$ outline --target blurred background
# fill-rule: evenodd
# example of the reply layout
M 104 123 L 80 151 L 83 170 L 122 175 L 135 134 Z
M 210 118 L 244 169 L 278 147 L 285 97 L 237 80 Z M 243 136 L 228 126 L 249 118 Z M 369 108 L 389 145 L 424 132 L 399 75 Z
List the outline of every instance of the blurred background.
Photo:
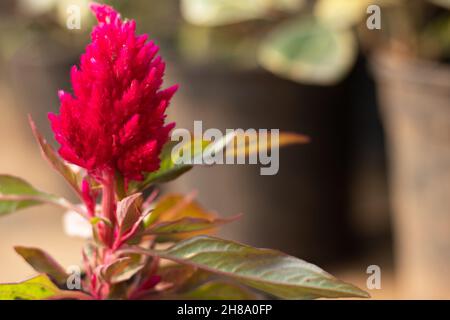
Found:
M 341 278 L 366 289 L 367 267 L 374 264 L 381 268 L 381 289 L 368 290 L 374 298 L 398 299 L 409 298 L 450 298 L 450 36 L 450 1 L 444 0 L 170 0 L 99 1 L 111 4 L 125 17 L 136 19 L 139 33 L 148 33 L 158 44 L 167 63 L 165 87 L 178 82 L 180 88 L 170 108 L 170 120 L 176 121 L 178 127 L 193 129 L 193 120 L 203 120 L 203 128 L 274 128 L 308 134 L 311 144 L 280 150 L 280 172 L 274 176 L 259 176 L 259 166 L 239 165 L 197 169 L 166 186 L 164 191 L 186 192 L 195 189 L 199 191 L 199 201 L 206 207 L 225 215 L 244 213 L 242 220 L 224 228 L 223 236 L 257 246 L 275 248 L 317 264 Z M 53 140 L 47 119 L 47 112 L 59 112 L 57 89 L 70 90 L 69 68 L 76 64 L 87 43 L 94 20 L 85 0 L 5 0 L 0 2 L 0 172 L 25 177 L 36 187 L 74 199 L 65 183 L 41 158 L 27 123 L 27 114 L 31 113 L 43 134 Z M 62 215 L 59 209 L 43 206 L 4 216 L 0 221 L 0 282 L 17 281 L 34 273 L 11 248 L 17 244 L 44 248 L 66 266 L 79 263 L 82 240 L 65 236 L 62 226 Z M 80 29 L 73 19 L 79 13 Z

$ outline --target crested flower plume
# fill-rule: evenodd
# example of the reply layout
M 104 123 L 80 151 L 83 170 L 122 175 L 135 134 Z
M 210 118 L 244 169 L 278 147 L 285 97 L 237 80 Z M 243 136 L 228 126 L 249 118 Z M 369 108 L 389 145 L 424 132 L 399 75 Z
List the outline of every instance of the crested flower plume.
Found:
M 165 66 L 164 62 L 157 54 L 159 48 L 153 42 L 147 41 L 147 35 L 135 35 L 135 21 L 122 21 L 119 14 L 112 8 L 106 5 L 92 4 L 91 8 L 98 21 L 91 34 L 91 41 L 81 59 L 79 68 L 73 66 L 71 72 L 73 94 L 59 91 L 60 105 L 60 115 L 48 114 L 56 139 L 60 145 L 59 154 L 67 161 L 87 169 L 90 174 L 100 180 L 105 174 L 120 173 L 128 180 L 143 180 L 143 172 L 151 172 L 158 169 L 160 162 L 159 155 L 162 147 L 168 139 L 169 133 L 175 124 L 165 124 L 165 111 L 177 87 L 177 85 L 161 91 Z

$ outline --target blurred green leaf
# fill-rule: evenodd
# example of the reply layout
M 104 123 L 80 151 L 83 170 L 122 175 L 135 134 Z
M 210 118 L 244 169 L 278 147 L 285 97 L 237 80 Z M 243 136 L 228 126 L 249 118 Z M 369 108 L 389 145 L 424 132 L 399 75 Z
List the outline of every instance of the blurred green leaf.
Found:
M 175 163 L 172 157 L 172 150 L 179 142 L 170 141 L 164 146 L 160 156 L 161 162 L 160 167 L 157 171 L 147 174 L 143 182 L 131 182 L 129 187 L 131 192 L 138 191 L 143 191 L 153 184 L 162 183 L 168 182 L 173 180 L 192 169 L 194 167 L 191 165 L 183 164 L 179 164 Z
M 81 207 L 73 205 L 65 199 L 54 195 L 42 192 L 36 189 L 27 182 L 20 178 L 8 175 L 0 175 L 0 216 L 25 208 L 45 203 L 56 205 L 69 210 L 76 212 L 85 218 L 85 213 Z
M 51 281 L 46 275 L 40 275 L 25 281 L 16 283 L 6 284 L 0 284 L 0 300 L 34 300 L 47 299 L 57 295 L 61 293 L 60 289 L 54 284 Z
M 112 224 L 110 220 L 104 217 L 95 216 L 95 217 L 90 218 L 89 221 L 91 225 L 95 226 L 101 222 L 106 223 L 104 224 L 112 228 Z
M 257 295 L 246 288 L 230 282 L 221 280 L 215 280 L 203 284 L 192 290 L 181 295 L 181 299 L 208 300 L 255 300 L 259 297 Z
M 200 139 L 193 139 L 180 146 L 178 145 L 183 142 L 171 141 L 167 142 L 162 151 L 160 157 L 161 160 L 160 167 L 157 171 L 147 174 L 142 182 L 130 182 L 129 189 L 129 194 L 143 191 L 154 184 L 170 182 L 192 169 L 197 160 L 202 164 L 201 157 L 206 158 L 227 148 L 233 156 L 243 155 L 247 156 L 251 154 L 257 153 L 262 149 L 268 149 L 275 143 L 271 141 L 263 141 L 259 142 L 257 134 L 249 134 L 245 132 L 232 132 L 213 142 Z M 279 135 L 278 147 L 282 147 L 297 144 L 303 144 L 309 141 L 308 137 L 299 134 L 287 132 L 281 132 Z M 188 161 L 184 161 L 184 154 L 189 154 Z M 232 147 L 228 148 L 226 147 L 233 142 Z M 177 146 L 178 150 L 173 149 Z
M 42 250 L 37 248 L 33 248 L 20 246 L 17 246 L 13 248 L 21 257 L 25 259 L 27 263 L 33 267 L 33 269 L 40 273 L 45 273 L 55 281 L 58 285 L 63 286 L 65 285 L 68 277 L 68 275 L 62 266 L 57 263 L 49 254 Z
M 64 290 L 60 290 L 45 274 L 41 274 L 30 279 L 21 282 L 13 283 L 0 284 L 0 300 L 34 300 L 55 299 L 53 300 L 64 299 L 89 300 L 93 298 L 92 297 L 80 291 Z
M 183 144 L 176 155 L 171 151 L 182 142 L 170 141 L 165 144 L 160 155 L 161 162 L 160 167 L 157 171 L 147 174 L 147 175 L 142 182 L 130 182 L 130 191 L 143 191 L 153 184 L 164 183 L 172 181 L 193 168 L 193 165 L 189 163 L 185 163 L 179 160 L 183 153 L 189 151 L 192 159 L 202 154 L 205 149 L 210 143 L 210 141 L 198 140 L 193 140 Z
M 314 9 L 315 15 L 321 23 L 329 24 L 330 26 L 338 28 L 349 28 L 363 21 L 367 14 L 367 9 L 370 4 L 378 5 L 387 0 L 317 0 Z
M 445 60 L 445 58 L 450 56 L 450 13 L 449 13 L 436 17 L 429 22 L 421 31 L 422 31 L 419 38 L 420 43 L 419 50 L 421 56 L 426 58 L 439 61 L 440 60 Z
M 9 213 L 25 208 L 47 202 L 54 202 L 55 198 L 54 196 L 39 191 L 33 187 L 27 182 L 19 178 L 8 175 L 0 175 L 0 216 Z
M 263 18 L 269 15 L 274 11 L 293 12 L 300 10 L 306 2 L 303 0 L 181 0 L 181 10 L 184 17 L 188 22 L 196 25 L 209 26 L 218 26 L 231 24 L 249 20 Z
M 270 22 L 262 21 L 253 21 L 244 25 L 239 24 L 213 28 L 186 23 L 183 24 L 178 34 L 178 42 L 180 53 L 188 64 L 199 66 L 209 66 L 214 65 L 229 66 L 241 70 L 247 70 L 257 68 L 257 59 L 256 59 L 259 40 L 265 29 L 269 27 Z
M 353 65 L 357 55 L 357 44 L 355 36 L 352 31 L 346 30 L 334 30 L 312 19 L 303 19 L 283 24 L 276 28 L 265 40 L 260 48 L 259 59 L 263 67 L 280 76 L 302 83 L 310 84 L 329 85 L 335 84 L 344 78 L 350 70 Z
M 450 0 L 428 0 L 431 2 L 437 5 L 441 6 L 445 8 L 450 9 Z
M 224 276 L 230 277 L 241 283 L 283 299 L 310 299 L 324 297 L 330 298 L 347 297 L 369 297 L 367 293 L 354 286 L 338 280 L 318 267 L 299 259 L 274 250 L 255 248 L 235 242 L 207 236 L 199 236 L 181 242 L 166 250 L 149 250 L 141 248 L 132 248 L 124 251 L 159 257 L 195 267 Z

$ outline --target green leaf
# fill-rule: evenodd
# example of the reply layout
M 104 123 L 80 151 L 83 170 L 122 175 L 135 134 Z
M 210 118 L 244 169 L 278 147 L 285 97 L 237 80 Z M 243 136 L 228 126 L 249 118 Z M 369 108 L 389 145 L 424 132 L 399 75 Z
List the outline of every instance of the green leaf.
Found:
M 132 195 L 125 198 L 118 202 L 117 207 L 117 215 L 118 223 L 120 227 L 120 234 L 124 234 L 136 224 L 140 220 L 141 214 L 140 208 L 142 204 L 142 200 L 141 193 L 137 193 Z
M 193 140 L 184 143 L 180 148 L 180 152 L 176 155 L 172 152 L 175 147 L 184 142 L 170 141 L 165 144 L 160 155 L 161 162 L 160 163 L 160 167 L 157 171 L 147 174 L 143 182 L 130 182 L 130 188 L 131 192 L 136 191 L 143 191 L 153 184 L 164 183 L 172 181 L 193 168 L 192 163 L 185 163 L 178 161 L 180 156 L 189 149 L 191 157 L 193 158 L 201 154 L 210 143 L 209 141 Z
M 161 198 L 157 203 L 151 214 L 150 219 L 145 221 L 145 227 L 149 228 L 152 223 L 160 222 L 175 221 L 187 217 L 208 219 L 212 219 L 216 217 L 216 215 L 207 211 L 194 200 L 197 193 L 191 193 L 187 195 L 175 194 L 168 194 Z
M 95 226 L 102 222 L 109 227 L 112 227 L 112 224 L 110 220 L 104 217 L 95 216 L 95 217 L 90 218 L 89 221 L 91 224 L 91 225 Z
M 52 202 L 55 201 L 55 197 L 51 195 L 39 191 L 33 187 L 27 182 L 19 178 L 8 175 L 0 175 L 0 216 L 9 213 L 32 206 L 48 202 Z
M 353 65 L 357 55 L 357 43 L 355 36 L 351 30 L 337 30 L 320 23 L 312 19 L 301 19 L 303 20 L 290 21 L 277 27 L 263 42 L 259 51 L 259 60 L 262 66 L 276 75 L 302 83 L 325 85 L 335 84 L 345 77 Z
M 185 196 L 177 194 L 167 195 L 158 201 L 153 211 L 144 222 L 144 234 L 154 234 L 165 235 L 165 237 L 157 239 L 160 241 L 169 240 L 166 238 L 179 239 L 185 239 L 196 235 L 215 232 L 214 227 L 232 220 L 218 219 L 217 215 L 204 209 L 200 204 L 194 201 L 195 193 L 192 193 Z
M 149 235 L 154 235 L 170 237 L 172 235 L 184 234 L 213 229 L 221 225 L 232 222 L 238 219 L 240 215 L 229 218 L 223 218 L 225 219 L 217 218 L 210 219 L 198 218 L 186 217 L 173 221 L 168 221 L 156 223 L 149 228 L 143 231 L 142 234 Z
M 79 196 L 82 199 L 80 188 L 79 188 L 81 177 L 70 168 L 60 157 L 57 153 L 47 141 L 43 137 L 38 130 L 33 120 L 29 114 L 28 120 L 34 135 L 38 143 L 43 157 L 48 160 L 48 161 L 56 171 L 58 171 L 62 176 Z
M 66 272 L 63 267 L 58 264 L 49 254 L 42 250 L 37 248 L 33 248 L 20 246 L 13 247 L 17 253 L 25 259 L 27 263 L 31 265 L 33 269 L 40 273 L 45 273 L 55 281 L 58 285 L 63 286 L 65 285 L 68 277 L 69 276 Z
M 238 132 L 227 144 L 226 143 L 227 153 L 230 148 L 231 153 L 234 157 L 243 155 L 248 156 L 254 154 L 258 154 L 262 150 L 266 150 L 266 152 L 272 148 L 279 148 L 297 144 L 304 144 L 309 143 L 310 140 L 309 137 L 304 135 L 290 132 L 279 132 L 277 141 L 272 141 L 272 138 L 264 137 L 259 136 L 258 132 Z M 233 147 L 229 148 L 228 143 Z
M 143 182 L 135 183 L 137 182 L 131 182 L 129 188 L 131 192 L 138 191 L 143 191 L 153 184 L 159 183 L 163 183 L 171 181 L 177 178 L 192 169 L 192 165 L 181 164 L 177 164 L 173 161 L 172 156 L 172 149 L 179 143 L 177 142 L 170 141 L 164 146 L 160 156 L 161 162 L 160 167 L 157 171 L 147 174 Z
M 101 272 L 102 276 L 106 282 L 114 284 L 121 282 L 126 281 L 130 279 L 142 269 L 144 265 L 142 264 L 136 264 L 134 260 L 130 257 L 124 257 L 110 263 L 106 265 L 101 268 Z
M 216 0 L 182 0 L 181 5 L 181 11 L 185 19 L 190 23 L 203 26 L 218 26 L 232 24 L 244 21 L 263 18 L 270 16 L 274 11 L 293 12 L 300 10 L 306 2 L 302 0 Z
M 173 287 L 178 288 L 184 286 L 186 283 L 194 278 L 198 278 L 197 272 L 196 268 L 184 265 L 176 264 L 170 264 L 168 265 L 163 265 L 158 268 L 158 274 L 161 278 L 161 282 L 170 283 Z
M 370 297 L 367 293 L 354 286 L 338 280 L 318 267 L 299 259 L 274 250 L 266 249 L 259 249 L 238 243 L 213 237 L 200 236 L 180 242 L 167 250 L 150 250 L 139 248 L 134 248 L 123 251 L 159 257 L 199 268 L 217 274 L 230 277 L 246 285 L 283 299 L 310 299 L 324 297 L 328 298 L 349 297 Z
M 45 275 L 39 275 L 23 282 L 7 284 L 0 284 L 0 300 L 36 300 L 47 299 L 57 295 L 61 294 L 62 291 Z
M 42 192 L 36 189 L 27 182 L 20 178 L 8 175 L 0 175 L 0 216 L 22 209 L 33 206 L 45 203 L 53 204 L 77 212 L 83 216 L 85 216 L 84 211 L 78 207 L 73 205 L 69 202 L 66 199 Z
M 206 300 L 255 300 L 259 297 L 257 295 L 246 288 L 242 286 L 232 283 L 228 281 L 219 280 L 215 280 L 203 284 L 192 290 L 181 295 L 181 299 Z
M 143 182 L 131 182 L 129 187 L 130 193 L 143 191 L 153 184 L 169 182 L 177 178 L 192 169 L 194 164 L 203 157 L 205 158 L 222 150 L 230 150 L 233 156 L 254 154 L 265 148 L 270 149 L 272 142 L 259 140 L 256 133 L 249 133 L 245 132 L 232 132 L 213 142 L 207 140 L 195 139 L 185 142 L 169 141 L 164 147 L 160 156 L 161 161 L 159 170 L 148 174 L 145 178 Z M 306 136 L 294 133 L 286 132 L 281 132 L 279 135 L 278 147 L 282 147 L 290 145 L 307 143 L 310 140 Z M 184 159 L 185 154 L 188 159 Z M 175 147 L 178 149 L 173 152 Z

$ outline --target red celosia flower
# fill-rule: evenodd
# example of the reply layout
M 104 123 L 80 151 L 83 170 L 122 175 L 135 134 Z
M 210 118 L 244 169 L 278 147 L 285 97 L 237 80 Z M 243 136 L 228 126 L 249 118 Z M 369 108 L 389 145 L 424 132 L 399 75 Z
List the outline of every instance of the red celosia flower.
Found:
M 80 67 L 72 66 L 71 75 L 73 95 L 60 91 L 60 115 L 49 114 L 56 140 L 60 143 L 59 153 L 65 160 L 87 169 L 90 173 L 99 178 L 106 172 L 118 171 L 128 179 L 141 180 L 144 172 L 152 172 L 159 168 L 159 154 L 174 124 L 165 125 L 165 111 L 177 87 L 175 86 L 165 90 L 160 90 L 165 67 L 164 63 L 157 54 L 159 48 L 152 42 L 148 42 L 146 35 L 135 35 L 135 21 L 122 21 L 119 14 L 112 8 L 105 5 L 94 4 L 90 7 L 95 14 L 99 23 L 93 30 L 91 35 L 92 41 L 86 48 L 86 52 L 81 56 Z

